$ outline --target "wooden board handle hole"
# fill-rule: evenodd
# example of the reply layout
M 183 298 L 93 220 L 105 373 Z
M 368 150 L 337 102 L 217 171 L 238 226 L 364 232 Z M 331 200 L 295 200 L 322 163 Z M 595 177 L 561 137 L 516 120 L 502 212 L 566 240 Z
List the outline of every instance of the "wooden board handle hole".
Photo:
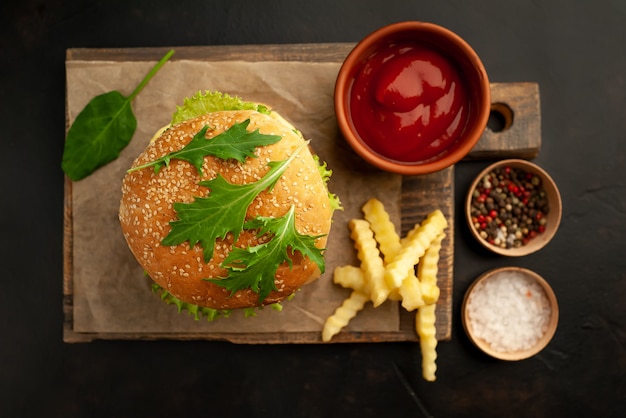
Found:
M 507 130 L 512 126 L 513 122 L 514 113 L 510 106 L 504 103 L 499 102 L 491 104 L 491 110 L 488 121 L 487 126 L 492 132 L 503 132 Z

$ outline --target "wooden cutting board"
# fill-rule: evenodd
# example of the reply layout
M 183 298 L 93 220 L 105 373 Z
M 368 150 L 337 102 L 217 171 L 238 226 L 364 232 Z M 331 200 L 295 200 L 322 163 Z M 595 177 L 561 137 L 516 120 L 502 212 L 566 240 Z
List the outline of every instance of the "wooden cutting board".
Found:
M 454 167 L 426 176 L 405 177 L 401 178 L 400 207 L 402 234 L 423 219 L 424 215 L 437 208 L 442 211 L 450 224 L 440 254 L 438 282 L 441 292 L 437 308 L 437 339 L 446 340 L 451 338 L 453 273 L 455 219 L 454 208 Z M 64 342 L 87 342 L 97 339 L 182 339 L 225 340 L 237 343 L 321 343 L 320 332 L 223 332 L 216 333 L 180 331 L 174 328 L 165 333 L 85 330 L 76 330 L 74 326 L 75 319 L 74 299 L 77 295 L 74 283 L 73 271 L 76 267 L 73 255 L 75 246 L 82 244 L 74 239 L 73 224 L 75 213 L 72 181 L 65 179 L 64 249 Z M 497 132 L 488 129 L 467 159 L 533 158 L 539 153 L 541 143 L 539 97 L 539 89 L 537 83 L 491 83 L 493 114 L 502 120 L 502 129 Z M 177 47 L 174 59 L 204 62 L 209 61 L 258 62 L 265 61 L 284 62 L 341 63 L 354 45 L 349 43 L 325 44 L 253 45 L 231 46 Z M 67 51 L 66 61 L 106 61 L 117 62 L 156 61 L 166 53 L 169 48 L 134 48 L 130 49 L 71 49 Z M 417 341 L 414 325 L 414 314 L 399 308 L 399 329 L 392 331 L 373 331 L 343 332 L 334 338 L 333 342 Z

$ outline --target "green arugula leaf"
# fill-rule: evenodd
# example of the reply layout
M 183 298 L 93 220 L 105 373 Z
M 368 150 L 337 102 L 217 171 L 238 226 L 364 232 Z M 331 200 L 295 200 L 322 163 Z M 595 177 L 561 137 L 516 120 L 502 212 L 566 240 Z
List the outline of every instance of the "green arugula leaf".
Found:
M 304 142 L 287 160 L 268 162 L 269 170 L 259 181 L 242 185 L 228 183 L 221 175 L 211 180 L 198 183 L 210 189 L 208 197 L 196 197 L 192 203 L 175 203 L 174 207 L 179 219 L 171 222 L 171 231 L 162 241 L 162 245 L 173 246 L 188 241 L 191 248 L 199 242 L 203 249 L 204 258 L 207 262 L 212 258 L 216 239 L 220 238 L 224 239 L 229 232 L 233 234 L 235 242 L 244 227 L 245 218 L 247 209 L 257 195 L 265 189 L 271 190 L 289 164 L 295 157 L 309 142 Z
M 285 248 L 292 247 L 291 253 L 293 254 L 293 250 L 297 250 L 317 264 L 322 274 L 325 270 L 325 262 L 322 253 L 323 250 L 315 246 L 315 241 L 325 235 L 319 235 L 315 236 L 302 234 L 298 232 L 295 226 L 295 207 L 291 206 L 289 211 L 281 217 L 257 217 L 245 223 L 244 229 L 257 229 L 260 236 L 268 234 L 274 236 L 273 241 L 280 240 Z M 291 261 L 288 257 L 285 261 L 287 260 L 291 266 Z
M 77 181 L 86 177 L 102 166 L 118 158 L 121 151 L 128 145 L 135 131 L 137 123 L 131 107 L 131 102 L 172 55 L 174 51 L 170 50 L 151 70 L 128 98 L 116 90 L 94 97 L 78 115 L 69 130 L 66 139 L 62 161 L 62 169 L 71 180 Z
M 205 125 L 192 139 L 185 147 L 178 151 L 170 153 L 165 156 L 146 164 L 132 168 L 128 172 L 136 171 L 148 167 L 154 166 L 155 174 L 159 171 L 161 167 L 169 165 L 171 159 L 178 159 L 190 162 L 202 176 L 202 167 L 205 156 L 209 155 L 224 159 L 234 159 L 243 164 L 247 157 L 257 157 L 254 153 L 256 147 L 272 144 L 281 140 L 281 136 L 261 134 L 258 129 L 252 132 L 246 131 L 251 119 L 248 119 L 240 123 L 236 123 L 227 130 L 211 139 L 207 139 L 205 135 L 209 127 Z
M 189 98 L 185 98 L 182 106 L 177 106 L 177 110 L 172 117 L 172 124 L 174 124 L 212 112 L 226 110 L 254 110 L 268 115 L 270 111 L 266 106 L 251 102 L 244 101 L 238 97 L 232 97 L 227 94 L 216 92 L 205 91 L 204 93 L 198 92 Z
M 315 262 L 323 273 L 325 266 L 322 250 L 315 246 L 315 240 L 320 237 L 300 234 L 295 227 L 295 211 L 293 205 L 284 216 L 275 218 L 267 217 L 259 217 L 246 223 L 245 229 L 259 229 L 258 236 L 268 234 L 272 236 L 271 240 L 262 244 L 244 249 L 234 247 L 221 265 L 229 270 L 228 277 L 220 279 L 210 279 L 210 281 L 231 291 L 231 294 L 239 290 L 249 288 L 259 295 L 259 301 L 263 300 L 276 288 L 274 280 L 276 271 L 282 263 L 287 262 L 292 266 L 292 262 L 289 256 L 297 250 Z

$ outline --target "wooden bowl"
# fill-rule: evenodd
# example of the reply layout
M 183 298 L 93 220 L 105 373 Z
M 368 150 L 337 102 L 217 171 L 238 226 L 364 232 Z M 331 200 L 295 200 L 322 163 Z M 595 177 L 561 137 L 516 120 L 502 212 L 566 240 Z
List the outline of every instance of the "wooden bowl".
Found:
M 546 171 L 530 161 L 518 159 L 509 159 L 497 162 L 488 166 L 475 178 L 468 191 L 465 204 L 465 215 L 471 233 L 484 247 L 495 253 L 506 256 L 524 256 L 539 250 L 549 243 L 556 233 L 560 223 L 562 214 L 562 201 L 556 184 Z M 531 178 L 530 183 L 539 179 L 541 195 L 531 191 L 532 186 L 526 187 L 522 185 L 516 191 L 514 182 L 501 181 L 497 184 L 487 177 L 494 173 L 500 173 L 504 170 L 509 170 L 526 173 Z M 494 200 L 495 208 L 490 210 L 489 195 Z M 531 224 L 523 216 L 525 209 L 529 211 L 526 216 L 532 218 Z M 492 215 L 491 210 L 497 210 L 497 221 Z M 530 204 L 524 204 L 524 198 L 533 203 L 531 209 Z M 497 198 L 499 192 L 498 185 L 503 193 Z M 504 213 L 502 201 L 505 195 Z M 479 201 L 485 196 L 485 202 Z M 544 210 L 537 210 L 540 206 Z M 523 213 L 517 215 L 518 210 Z
M 517 361 L 532 357 L 546 347 L 556 332 L 559 314 L 557 299 L 551 287 L 540 275 L 527 269 L 515 267 L 504 267 L 488 271 L 475 280 L 465 294 L 462 306 L 462 322 L 466 333 L 473 344 L 486 354 L 499 360 Z M 534 334 L 540 329 L 540 334 Z M 544 309 L 537 309 L 540 305 Z
M 485 130 L 491 108 L 490 85 L 486 71 L 476 52 L 460 37 L 446 28 L 427 22 L 407 21 L 396 23 L 380 28 L 367 36 L 357 44 L 344 61 L 337 76 L 334 94 L 335 111 L 339 127 L 347 142 L 359 156 L 372 165 L 380 169 L 405 175 L 417 175 L 435 172 L 451 166 L 467 155 L 478 141 Z M 467 99 L 463 106 L 467 113 L 457 127 L 461 126 L 449 142 L 441 139 L 444 134 L 441 130 L 432 137 L 423 129 L 413 131 L 408 135 L 398 135 L 406 132 L 406 117 L 418 108 L 397 110 L 382 105 L 373 82 L 358 97 L 367 96 L 371 103 L 366 117 L 352 105 L 356 102 L 352 93 L 361 75 L 372 73 L 361 69 L 382 54 L 388 54 L 400 44 L 426 48 L 441 56 L 454 77 L 458 76 L 467 93 Z M 432 109 L 433 113 L 421 120 L 429 120 L 440 114 L 441 104 L 422 92 L 416 95 L 422 106 Z M 389 156 L 364 138 L 376 131 L 379 143 L 390 144 L 392 140 L 397 148 L 394 156 Z M 381 135 L 378 130 L 398 115 L 402 115 L 402 128 Z M 431 150 L 422 159 L 416 151 L 413 155 L 399 151 L 407 147 L 409 142 L 414 149 L 428 143 Z M 425 86 L 427 82 L 414 77 L 410 83 L 403 83 L 412 90 L 416 85 Z M 355 125 L 356 120 L 374 121 L 359 130 Z M 399 55 L 395 55 L 390 59 L 384 60 L 380 68 L 384 68 Z M 373 75 L 373 80 L 387 79 L 381 73 Z M 390 90 L 402 96 L 395 87 Z M 370 117 L 370 110 L 375 113 L 375 117 Z M 382 145 L 388 149 L 390 145 Z

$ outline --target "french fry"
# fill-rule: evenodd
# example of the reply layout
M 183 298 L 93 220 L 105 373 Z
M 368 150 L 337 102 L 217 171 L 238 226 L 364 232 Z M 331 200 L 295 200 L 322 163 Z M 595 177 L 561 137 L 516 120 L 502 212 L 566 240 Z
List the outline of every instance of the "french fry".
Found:
M 416 327 L 416 331 L 419 337 L 422 361 L 422 374 L 424 379 L 428 381 L 434 381 L 436 378 L 435 373 L 437 368 L 436 363 L 437 355 L 436 346 L 437 348 L 436 329 L 435 325 L 436 319 L 435 311 L 436 305 L 431 304 L 422 307 L 417 310 L 415 321 Z
M 349 266 L 339 266 L 334 270 L 333 282 L 343 287 L 352 289 L 351 293 L 326 321 L 322 331 L 322 340 L 327 343 L 346 326 L 370 300 L 376 308 L 387 299 L 401 302 L 403 308 L 409 311 L 416 310 L 415 327 L 419 340 L 422 358 L 422 377 L 428 381 L 434 381 L 437 367 L 436 306 L 441 291 L 437 285 L 438 266 L 442 241 L 445 237 L 446 219 L 440 210 L 432 211 L 423 222 L 416 225 L 405 237 L 400 238 L 382 203 L 376 199 L 371 199 L 363 206 L 364 220 L 354 219 L 348 222 L 361 267 Z
M 410 273 L 403 281 L 401 286 L 398 291 L 402 306 L 408 311 L 412 311 L 414 310 L 430 304 L 436 303 L 440 294 L 440 288 L 435 284 L 421 282 L 416 275 Z
M 395 226 L 391 221 L 388 213 L 385 209 L 383 203 L 377 199 L 373 198 L 366 202 L 362 209 L 364 213 L 364 218 L 370 223 L 370 227 L 374 233 L 374 237 L 378 244 L 383 257 L 384 264 L 389 262 L 400 252 L 402 247 L 398 233 L 396 231 Z M 401 301 L 402 297 L 399 292 L 399 288 L 391 288 L 387 299 L 394 301 Z
M 447 226 L 447 221 L 441 210 L 435 210 L 429 214 L 427 218 L 422 223 L 407 234 L 407 238 L 404 242 L 401 250 L 387 267 L 384 276 L 385 280 L 390 288 L 400 287 L 404 279 L 418 262 L 432 242 Z
M 333 282 L 345 288 L 348 288 L 359 291 L 365 294 L 369 294 L 371 290 L 367 287 L 363 270 L 359 267 L 348 265 L 336 267 L 333 273 Z
M 438 301 L 440 294 L 440 288 L 435 284 L 429 283 L 425 283 L 420 281 L 420 286 L 422 293 L 422 299 L 425 305 L 434 304 Z
M 383 203 L 378 200 L 373 198 L 366 202 L 362 209 L 364 213 L 365 220 L 369 222 L 375 238 L 379 245 L 380 251 L 383 255 L 385 264 L 389 263 L 402 249 L 399 235 L 396 231 L 395 226 L 391 221 L 389 215 L 385 209 Z
M 431 243 L 418 263 L 418 272 L 417 274 L 421 285 L 422 295 L 425 304 L 432 304 L 437 302 L 440 294 L 440 289 L 437 285 L 438 261 L 439 263 L 440 251 L 442 242 L 445 237 L 445 233 L 441 232 Z
M 422 286 L 414 272 L 411 272 L 403 279 L 398 291 L 401 298 L 401 305 L 408 311 L 412 311 L 421 307 L 426 304 L 423 297 Z
M 346 326 L 356 315 L 370 298 L 365 294 L 356 290 L 351 293 L 349 297 L 345 299 L 343 303 L 325 322 L 322 332 L 322 339 L 324 342 L 328 342 Z
M 345 288 L 356 290 L 369 295 L 370 291 L 366 282 L 363 270 L 359 267 L 348 265 L 340 266 L 335 268 L 333 276 L 333 282 Z M 402 299 L 398 289 L 392 289 L 386 299 L 393 301 L 401 301 Z
M 351 236 L 354 241 L 357 252 L 357 256 L 361 262 L 361 268 L 363 269 L 365 281 L 370 291 L 370 298 L 374 306 L 377 307 L 385 301 L 390 293 L 390 289 L 384 279 L 385 271 L 384 265 L 370 226 L 368 221 L 357 219 L 353 219 L 349 222 L 349 226 L 352 232 Z
M 391 289 L 391 290 L 387 298 L 388 300 L 393 301 L 400 301 L 402 300 L 402 296 L 400 294 L 398 289 Z
M 418 277 L 422 283 L 436 286 L 437 282 L 438 264 L 440 255 L 440 251 L 443 239 L 445 238 L 445 233 L 441 232 L 431 243 L 424 255 L 418 264 Z
M 416 317 L 416 331 L 419 336 L 422 359 L 422 370 L 423 378 L 428 381 L 434 381 L 436 378 L 435 373 L 437 368 L 436 363 L 437 354 L 436 349 L 437 345 L 436 332 L 436 300 L 424 306 L 419 308 Z M 445 236 L 445 233 L 441 232 L 435 238 L 425 252 L 418 265 L 418 276 L 422 284 L 437 289 L 437 300 L 439 295 L 439 289 L 437 285 L 438 261 L 439 263 L 441 243 Z
M 413 271 L 403 280 L 399 290 L 402 300 L 402 305 L 406 310 L 411 311 L 426 305 L 436 303 L 440 294 L 440 290 L 437 284 L 437 265 L 442 241 L 446 234 L 442 232 L 435 238 L 427 248 L 424 254 L 417 264 L 418 270 L 417 276 L 413 274 Z

